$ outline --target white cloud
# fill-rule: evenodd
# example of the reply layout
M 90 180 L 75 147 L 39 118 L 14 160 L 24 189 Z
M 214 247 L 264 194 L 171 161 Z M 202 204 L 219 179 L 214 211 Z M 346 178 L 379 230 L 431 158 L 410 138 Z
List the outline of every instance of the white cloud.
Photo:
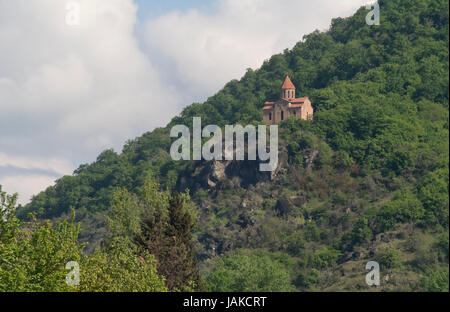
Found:
M 292 46 L 306 34 L 316 29 L 327 29 L 332 17 L 349 15 L 364 1 L 358 0 L 220 0 L 216 13 L 206 13 L 196 10 L 166 14 L 143 24 L 136 37 L 137 8 L 132 0 L 77 0 L 81 5 L 81 25 L 72 27 L 65 24 L 66 0 L 0 0 L 0 183 L 11 192 L 20 191 L 22 200 L 52 184 L 56 176 L 69 173 L 81 163 L 92 162 L 101 150 L 108 148 L 120 149 L 125 141 L 157 126 L 163 126 L 185 105 L 205 99 L 216 92 L 229 80 L 241 77 L 248 67 L 257 68 L 270 56 Z M 17 168 L 15 176 L 11 168 Z
M 81 26 L 70 27 L 65 22 L 67 1 L 53 0 L 0 0 L 0 168 L 7 166 L 19 169 L 17 174 L 22 174 L 22 169 L 51 171 L 58 175 L 71 173 L 73 164 L 93 161 L 101 150 L 112 147 L 119 150 L 127 140 L 155 127 L 164 125 L 182 108 L 178 96 L 170 86 L 162 85 L 158 73 L 142 51 L 134 34 L 137 8 L 132 0 L 79 0 L 81 7 Z M 17 179 L 0 171 L 0 180 L 6 189 L 23 192 L 28 199 L 31 190 L 39 190 L 53 178 L 38 176 L 19 176 L 30 180 L 18 184 Z
M 45 175 L 30 174 L 22 175 L 16 175 L 10 176 L 0 176 L 0 185 L 2 185 L 2 190 L 9 194 L 18 193 L 18 203 L 25 204 L 29 202 L 32 196 L 42 191 L 47 187 L 54 184 L 54 182 L 57 178 L 51 176 Z
M 48 154 L 59 152 L 80 158 L 92 157 L 102 149 L 109 147 L 120 148 L 125 140 L 155 127 L 164 125 L 180 108 L 177 95 L 172 93 L 172 88 L 161 85 L 158 73 L 139 48 L 134 33 L 136 18 L 136 7 L 131 0 L 81 0 L 81 26 L 71 27 L 65 24 L 66 1 L 50 0 L 8 0 L 0 2 L 0 43 L 0 107 L 2 111 L 0 141 L 4 149 L 15 148 L 17 144 L 8 145 L 8 138 L 19 135 L 13 131 L 20 123 L 22 135 L 17 143 L 24 142 L 39 150 L 36 144 L 43 143 L 49 146 Z M 89 143 L 95 137 L 105 144 L 94 147 Z M 41 142 L 34 140 L 39 132 Z M 20 118 L 11 120 L 11 115 Z
M 71 174 L 74 168 L 70 161 L 66 159 L 54 158 L 46 158 L 32 157 L 16 156 L 12 157 L 4 153 L 0 153 L 0 167 L 13 167 L 21 169 L 30 170 L 36 170 L 47 171 L 52 172 L 58 175 L 64 175 Z
M 216 13 L 206 14 L 196 10 L 185 12 L 174 12 L 147 22 L 143 33 L 150 58 L 164 71 L 166 80 L 177 83 L 187 96 L 195 100 L 202 99 L 213 94 L 231 79 L 241 78 L 247 68 L 257 68 L 272 55 L 294 46 L 303 36 L 317 29 L 326 31 L 333 17 L 349 15 L 365 1 L 359 0 L 319 0 L 315 1 L 305 0 L 222 0 Z

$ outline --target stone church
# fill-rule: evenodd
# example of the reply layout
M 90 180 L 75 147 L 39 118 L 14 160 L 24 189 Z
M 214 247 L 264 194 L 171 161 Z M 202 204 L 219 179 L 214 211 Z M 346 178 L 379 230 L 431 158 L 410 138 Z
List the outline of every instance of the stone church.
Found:
M 273 102 L 265 102 L 263 109 L 263 118 L 269 125 L 276 124 L 291 116 L 295 116 L 296 119 L 312 120 L 313 114 L 313 108 L 308 97 L 300 98 L 296 98 L 295 87 L 289 77 L 287 75 L 281 89 L 280 100 Z

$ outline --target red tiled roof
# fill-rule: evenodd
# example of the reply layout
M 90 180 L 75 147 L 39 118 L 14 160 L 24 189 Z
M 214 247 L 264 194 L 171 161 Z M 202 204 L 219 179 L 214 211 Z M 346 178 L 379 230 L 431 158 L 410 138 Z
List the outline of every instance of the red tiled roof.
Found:
M 281 88 L 282 89 L 295 89 L 295 87 L 289 77 L 290 76 L 286 76 L 285 80 Z
M 263 110 L 273 109 L 273 106 L 265 106 L 264 105 Z
M 302 103 L 306 101 L 307 100 L 309 100 L 308 97 L 303 97 L 305 98 L 297 98 L 289 101 L 292 103 Z
M 266 102 L 263 104 L 268 105 L 272 105 L 276 102 Z

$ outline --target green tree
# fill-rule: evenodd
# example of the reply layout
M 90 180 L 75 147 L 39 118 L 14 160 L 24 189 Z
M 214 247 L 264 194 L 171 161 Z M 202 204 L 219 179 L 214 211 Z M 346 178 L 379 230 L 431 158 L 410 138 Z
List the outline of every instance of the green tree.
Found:
M 419 282 L 419 286 L 430 292 L 449 292 L 449 272 L 447 268 L 447 271 L 432 271 L 430 275 L 426 277 L 423 277 Z
M 81 250 L 83 246 L 78 243 L 79 224 L 67 221 L 59 222 L 54 226 L 48 221 L 41 223 L 35 219 L 26 223 L 19 221 L 15 214 L 16 195 L 11 196 L 2 191 L 0 185 L 0 291 L 16 292 L 41 291 L 45 292 L 66 291 L 72 290 L 66 283 L 66 276 L 68 272 L 65 268 L 66 263 L 70 261 L 80 261 L 82 255 Z
M 194 225 L 194 221 L 192 213 L 189 208 L 188 196 L 176 192 L 168 199 L 168 203 L 163 206 L 157 206 L 149 212 L 147 212 L 146 217 L 142 219 L 140 232 L 136 235 L 135 240 L 141 248 L 155 255 L 157 262 L 158 273 L 162 275 L 166 278 L 165 282 L 169 290 L 185 290 L 201 289 L 201 285 L 200 276 L 197 263 L 192 245 L 192 229 Z
M 163 278 L 157 274 L 154 257 L 148 253 L 138 253 L 137 247 L 131 243 L 124 229 L 129 229 L 132 222 L 123 222 L 125 215 L 119 213 L 116 206 L 115 212 L 110 219 L 112 228 L 111 235 L 102 248 L 91 255 L 85 255 L 81 252 L 84 245 L 78 243 L 78 236 L 81 226 L 73 220 L 58 222 L 53 226 L 49 221 L 40 222 L 34 218 L 26 223 L 19 221 L 15 215 L 15 204 L 16 196 L 10 196 L 3 192 L 0 186 L 0 291 L 41 292 L 80 291 L 166 291 Z M 70 286 L 66 282 L 66 277 L 69 272 L 65 266 L 70 261 L 75 261 L 79 263 L 80 273 L 80 285 Z M 122 193 L 117 197 L 118 202 L 126 196 Z
M 80 291 L 97 292 L 163 292 L 167 291 L 164 282 L 164 277 L 158 275 L 156 268 L 156 261 L 153 255 L 143 252 L 138 253 L 136 246 L 130 245 L 128 240 L 116 238 L 100 250 L 95 251 L 91 256 L 84 257 L 80 265 L 81 269 L 81 277 L 80 286 L 76 289 Z
M 249 252 L 251 253 L 239 252 L 235 254 L 221 259 L 213 271 L 206 277 L 205 282 L 209 291 L 226 292 L 271 292 L 294 291 L 295 287 L 290 282 L 290 275 L 287 267 L 282 263 L 272 258 L 270 254 L 261 251 Z

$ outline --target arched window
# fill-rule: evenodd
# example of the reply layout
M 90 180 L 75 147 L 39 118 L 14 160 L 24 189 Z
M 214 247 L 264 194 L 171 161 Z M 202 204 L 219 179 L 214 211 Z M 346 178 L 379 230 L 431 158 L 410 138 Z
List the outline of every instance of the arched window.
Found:
M 284 120 L 284 111 L 281 111 L 281 120 Z
M 272 113 L 269 113 L 269 121 L 272 120 Z

